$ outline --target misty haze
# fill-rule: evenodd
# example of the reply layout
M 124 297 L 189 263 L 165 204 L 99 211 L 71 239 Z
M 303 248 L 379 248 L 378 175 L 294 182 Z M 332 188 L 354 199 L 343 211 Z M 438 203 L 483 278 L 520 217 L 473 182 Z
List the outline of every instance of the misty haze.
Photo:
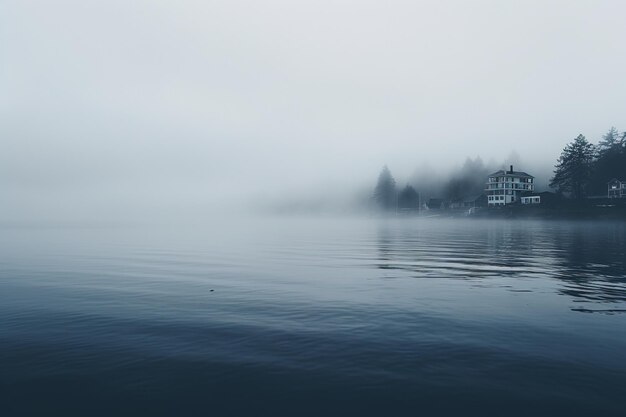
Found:
M 290 1 L 7 1 L 0 6 L 0 413 L 4 416 L 586 416 L 623 416 L 626 393 L 626 58 L 624 51 L 626 3 L 619 1 Z

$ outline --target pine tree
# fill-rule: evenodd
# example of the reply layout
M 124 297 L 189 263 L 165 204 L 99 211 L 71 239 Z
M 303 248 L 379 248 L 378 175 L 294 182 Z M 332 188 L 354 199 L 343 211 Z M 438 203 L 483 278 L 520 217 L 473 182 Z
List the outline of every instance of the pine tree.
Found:
M 584 197 L 591 175 L 592 164 L 595 156 L 595 147 L 581 134 L 571 143 L 565 147 L 555 166 L 554 177 L 551 179 L 550 186 L 557 189 L 562 192 L 569 193 L 574 199 L 580 199 Z
M 609 131 L 604 135 L 603 135 L 602 139 L 598 144 L 598 151 L 601 156 L 606 152 L 613 150 L 616 148 L 620 147 L 621 143 L 618 131 L 615 127 L 611 127 Z
M 462 168 L 453 174 L 452 178 L 447 182 L 444 188 L 444 194 L 446 198 L 452 201 L 457 201 L 462 199 L 479 195 L 484 192 L 485 184 L 485 178 L 489 175 L 489 170 L 485 167 L 481 158 L 478 155 L 475 159 L 467 158 Z
M 410 209 L 419 209 L 419 196 L 416 190 L 410 185 L 406 185 L 404 189 L 399 193 L 398 200 L 398 204 L 399 208 Z
M 593 193 L 600 194 L 606 193 L 607 182 L 614 178 L 618 179 L 622 179 L 626 178 L 626 132 L 622 133 L 621 137 L 616 128 L 611 128 L 603 137 L 598 146 L 598 157 L 593 166 L 593 172 L 591 180 L 591 189 Z
M 378 178 L 378 181 L 374 191 L 374 198 L 379 207 L 383 210 L 391 211 L 397 209 L 397 203 L 396 182 L 387 166 L 384 166 Z

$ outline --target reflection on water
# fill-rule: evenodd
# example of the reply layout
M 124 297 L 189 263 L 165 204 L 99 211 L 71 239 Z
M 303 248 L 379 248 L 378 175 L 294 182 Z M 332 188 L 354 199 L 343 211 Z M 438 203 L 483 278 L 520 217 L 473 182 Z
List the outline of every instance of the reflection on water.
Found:
M 483 279 L 508 277 L 553 279 L 560 283 L 559 293 L 571 297 L 573 301 L 605 305 L 595 308 L 571 308 L 576 311 L 591 312 L 624 312 L 623 308 L 610 308 L 611 303 L 618 305 L 626 300 L 626 228 L 624 223 L 560 222 L 459 222 L 452 227 L 448 224 L 435 222 L 431 225 L 411 225 L 392 223 L 381 223 L 377 231 L 378 241 L 378 268 L 386 270 L 400 270 L 416 278 L 436 278 Z M 517 288 L 510 291 L 524 291 Z
M 354 416 L 474 415 L 621 416 L 626 395 L 626 259 L 626 224 L 568 222 L 395 219 L 281 219 L 232 223 L 221 220 L 208 225 L 185 227 L 2 229 L 0 236 L 0 412 L 1 416 L 62 415 L 67 416 L 243 415 Z

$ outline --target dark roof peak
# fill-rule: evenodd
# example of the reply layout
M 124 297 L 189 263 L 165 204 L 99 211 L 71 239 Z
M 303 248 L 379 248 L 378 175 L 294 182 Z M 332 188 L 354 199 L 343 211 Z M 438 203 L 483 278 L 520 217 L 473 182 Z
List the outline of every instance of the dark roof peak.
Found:
M 501 169 L 489 175 L 489 177 L 504 176 L 511 176 L 528 177 L 533 178 L 535 177 L 525 172 L 519 171 L 515 171 L 503 170 Z

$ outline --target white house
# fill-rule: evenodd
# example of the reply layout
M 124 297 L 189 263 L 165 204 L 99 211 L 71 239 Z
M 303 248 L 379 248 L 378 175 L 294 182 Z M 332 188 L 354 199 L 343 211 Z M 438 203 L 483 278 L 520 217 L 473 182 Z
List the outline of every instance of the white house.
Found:
M 526 192 L 530 192 L 534 191 L 534 177 L 524 172 L 514 171 L 512 164 L 509 171 L 501 170 L 489 175 L 485 190 L 488 198 L 488 206 L 502 206 L 513 203 L 520 202 L 521 194 Z
M 540 204 L 541 202 L 541 196 L 535 195 L 531 195 L 533 196 L 525 196 L 521 197 L 521 204 L 526 205 L 536 204 Z
M 612 180 L 608 182 L 608 198 L 622 198 L 626 197 L 626 181 L 620 181 L 616 179 L 612 179 Z

